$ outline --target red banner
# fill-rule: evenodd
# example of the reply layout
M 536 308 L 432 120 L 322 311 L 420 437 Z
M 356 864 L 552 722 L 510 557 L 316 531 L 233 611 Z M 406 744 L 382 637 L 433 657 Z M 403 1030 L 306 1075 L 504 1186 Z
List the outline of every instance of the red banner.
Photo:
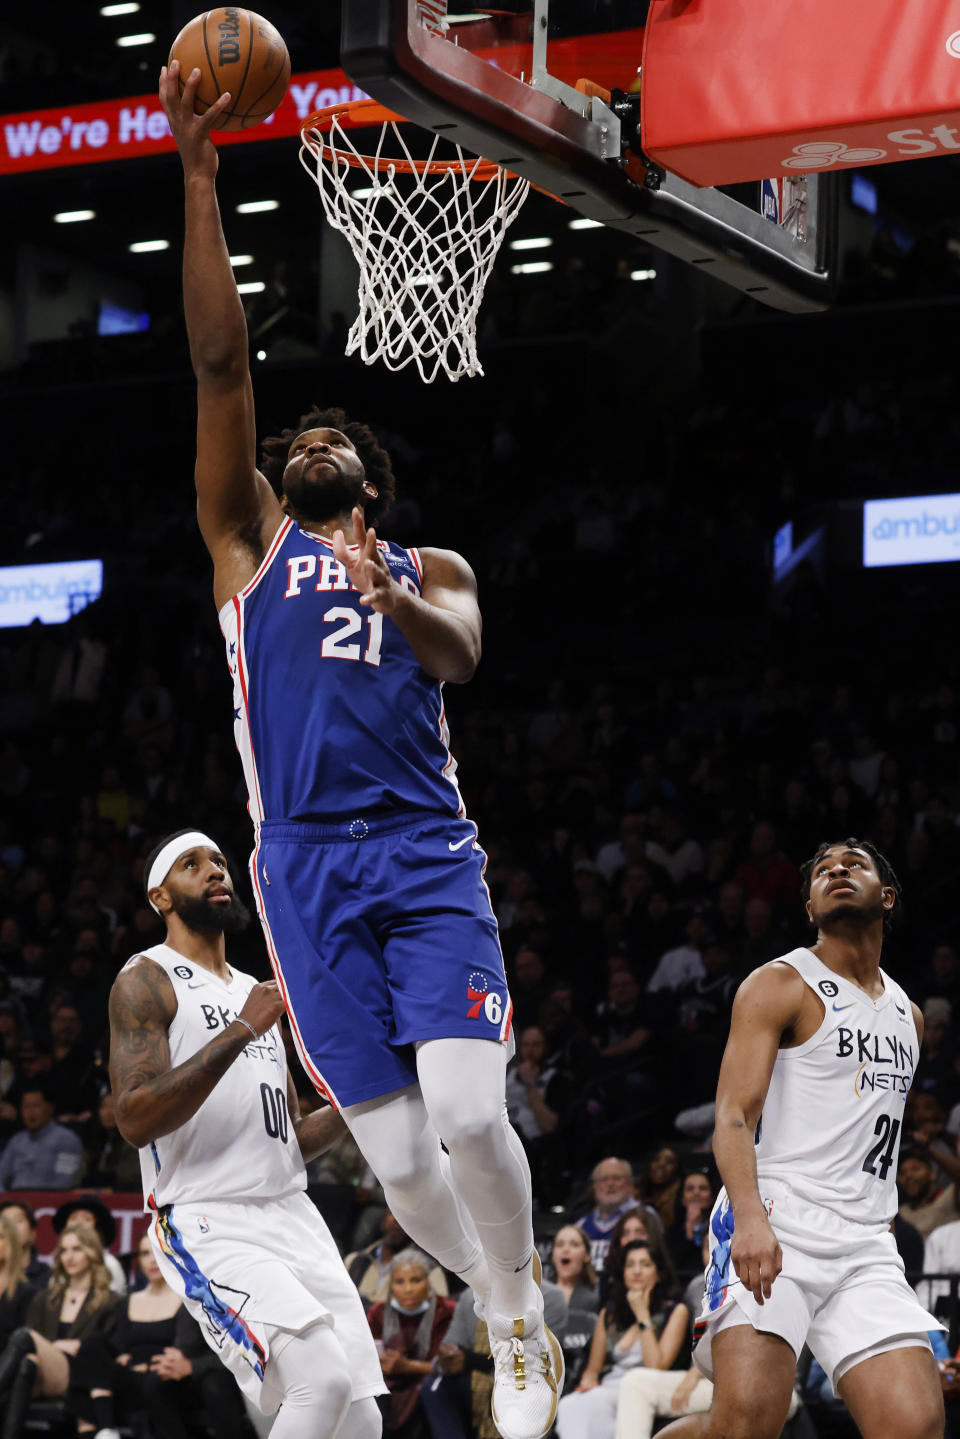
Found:
M 960 14 L 956 0 L 765 0 L 728 0 L 720 5 L 689 0 L 652 0 L 647 20 L 642 72 L 642 131 L 644 152 L 670 171 L 695 184 L 705 186 L 879 164 L 960 151 Z
M 27 1202 L 34 1208 L 37 1220 L 37 1246 L 39 1258 L 50 1264 L 58 1237 L 52 1227 L 52 1218 L 61 1205 L 91 1197 L 91 1191 L 65 1191 L 18 1191 L 0 1192 L 0 1201 Z M 133 1252 L 150 1219 L 143 1209 L 143 1201 L 141 1193 L 97 1191 L 95 1195 L 110 1211 L 117 1224 L 117 1235 L 110 1247 L 111 1251 L 119 1256 Z
M 176 149 L 156 93 L 125 98 L 0 116 L 0 174 L 17 174 L 41 169 L 148 156 Z M 313 111 L 335 104 L 367 98 L 339 68 L 293 74 L 285 97 L 273 115 L 259 125 L 240 131 L 216 132 L 217 145 L 223 145 L 298 136 L 301 125 Z

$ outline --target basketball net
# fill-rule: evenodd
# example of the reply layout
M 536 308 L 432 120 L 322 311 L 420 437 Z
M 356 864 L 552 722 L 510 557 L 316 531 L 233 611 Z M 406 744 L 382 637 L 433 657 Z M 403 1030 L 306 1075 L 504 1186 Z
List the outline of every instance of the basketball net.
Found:
M 356 122 L 368 101 L 318 112 L 303 125 L 300 161 L 317 184 L 328 223 L 347 238 L 359 267 L 359 312 L 349 332 L 346 355 L 358 354 L 368 365 L 379 359 L 394 372 L 413 362 L 426 384 L 443 371 L 450 380 L 484 374 L 477 355 L 476 326 L 486 283 L 506 231 L 516 218 L 529 192 L 529 182 L 454 146 L 454 159 L 437 159 L 440 137 L 434 136 L 426 161 L 414 159 L 401 131 L 400 116 L 384 122 L 374 155 L 361 155 L 340 123 L 340 116 L 351 111 Z

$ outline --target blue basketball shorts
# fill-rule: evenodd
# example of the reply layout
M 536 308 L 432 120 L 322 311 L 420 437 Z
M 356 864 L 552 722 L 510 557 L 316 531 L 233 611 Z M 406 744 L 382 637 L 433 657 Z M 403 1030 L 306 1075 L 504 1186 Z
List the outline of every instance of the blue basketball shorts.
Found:
M 414 1044 L 435 1038 L 466 1037 L 502 1042 L 510 1038 L 512 1014 L 496 923 L 484 877 L 486 859 L 472 821 L 427 814 L 409 814 L 388 819 L 357 819 L 336 824 L 262 822 L 250 865 L 254 894 L 274 972 L 285 998 L 298 1053 L 316 1089 L 338 1109 L 389 1093 L 417 1082 Z

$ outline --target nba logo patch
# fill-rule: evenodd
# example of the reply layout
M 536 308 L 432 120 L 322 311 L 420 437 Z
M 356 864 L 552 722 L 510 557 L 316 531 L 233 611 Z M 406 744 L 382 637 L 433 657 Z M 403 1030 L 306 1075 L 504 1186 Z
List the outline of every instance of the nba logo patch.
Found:
M 468 1001 L 467 1018 L 478 1019 L 488 991 L 488 981 L 486 976 L 479 972 L 474 972 L 469 975 L 467 986 L 467 995 Z
M 208 1219 L 204 1216 L 199 1216 L 197 1221 L 199 1230 L 202 1234 L 206 1234 L 210 1232 L 210 1224 Z

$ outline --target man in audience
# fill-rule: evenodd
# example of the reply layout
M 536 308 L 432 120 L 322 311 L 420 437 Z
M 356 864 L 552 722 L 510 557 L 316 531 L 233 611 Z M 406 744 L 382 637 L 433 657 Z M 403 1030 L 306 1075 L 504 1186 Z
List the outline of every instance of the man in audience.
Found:
M 609 1249 L 611 1234 L 621 1217 L 629 1211 L 640 1208 L 635 1192 L 635 1185 L 631 1164 L 614 1156 L 602 1160 L 596 1165 L 591 1175 L 591 1190 L 595 1205 L 588 1213 L 574 1221 L 582 1229 L 590 1244 L 591 1262 L 598 1275 L 602 1272 Z
M 79 1138 L 68 1129 L 54 1121 L 54 1101 L 47 1087 L 33 1087 L 23 1090 L 19 1109 L 24 1128 L 12 1137 L 0 1157 L 0 1190 L 26 1189 L 30 1190 L 69 1189 L 79 1182 L 83 1161 L 83 1147 Z
M 696 911 L 689 916 L 685 928 L 685 943 L 668 950 L 662 954 L 647 985 L 647 991 L 652 994 L 662 990 L 675 991 L 703 975 L 702 954 L 703 947 L 713 937 L 710 927 L 703 913 Z
M 953 1183 L 944 1185 L 938 1177 L 936 1165 L 928 1152 L 909 1150 L 900 1158 L 897 1182 L 900 1199 L 899 1214 L 926 1239 L 940 1226 L 955 1221 L 960 1213 L 957 1186 Z

